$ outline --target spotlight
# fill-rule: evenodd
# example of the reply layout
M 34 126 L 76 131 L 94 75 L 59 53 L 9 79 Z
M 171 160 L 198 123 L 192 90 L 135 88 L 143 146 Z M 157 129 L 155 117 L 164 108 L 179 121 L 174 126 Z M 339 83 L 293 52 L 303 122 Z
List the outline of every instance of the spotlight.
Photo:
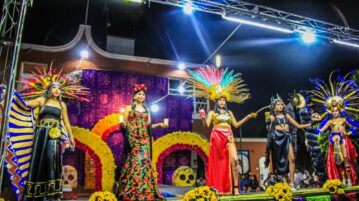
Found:
M 180 94 L 183 94 L 185 90 L 184 85 L 183 87 L 182 85 L 178 87 L 178 90 Z
M 184 13 L 186 13 L 188 15 L 192 14 L 193 10 L 194 10 L 192 5 L 193 4 L 189 2 L 185 4 L 183 8 Z
M 89 55 L 89 52 L 86 50 L 82 50 L 80 53 L 82 59 L 88 59 Z
M 123 113 L 125 110 L 125 108 L 120 108 L 120 112 Z
M 311 43 L 315 42 L 316 38 L 316 35 L 314 33 L 310 32 L 305 32 L 301 34 L 301 38 L 303 42 L 307 44 L 311 44 Z
M 185 64 L 183 63 L 179 63 L 178 65 L 178 69 L 183 70 L 186 68 Z
M 156 104 L 155 104 L 150 107 L 150 108 L 152 112 L 158 112 L 159 108 L 160 107 Z

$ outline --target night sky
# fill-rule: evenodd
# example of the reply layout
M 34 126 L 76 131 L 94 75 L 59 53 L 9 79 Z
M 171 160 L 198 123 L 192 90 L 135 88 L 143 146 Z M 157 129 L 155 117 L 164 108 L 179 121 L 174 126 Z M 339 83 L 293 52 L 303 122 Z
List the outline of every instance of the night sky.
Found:
M 344 73 L 359 66 L 359 49 L 332 44 L 327 41 L 319 39 L 315 44 L 308 46 L 299 41 L 297 36 L 249 26 L 243 24 L 235 34 L 223 47 L 219 52 L 222 57 L 222 66 L 228 66 L 240 72 L 252 93 L 252 98 L 241 105 L 230 104 L 229 107 L 238 118 L 269 104 L 271 96 L 278 92 L 284 100 L 288 98 L 288 94 L 294 90 L 311 89 L 309 78 L 320 77 L 326 79 L 333 69 L 341 68 Z M 226 21 L 217 16 L 196 11 L 192 16 L 185 15 L 180 8 L 159 5 L 152 2 L 150 6 L 112 0 L 90 0 L 88 24 L 92 26 L 92 34 L 97 44 L 105 49 L 106 34 L 136 39 L 135 55 L 149 57 L 182 61 L 201 64 L 234 29 L 238 23 Z M 80 24 L 84 24 L 86 5 L 86 0 L 34 0 L 34 5 L 29 10 L 26 20 L 24 36 L 24 42 L 49 45 L 59 45 L 67 43 L 74 38 Z M 344 26 L 347 25 L 355 29 L 359 29 L 359 1 L 314 1 L 292 0 L 288 1 L 270 0 L 263 1 L 256 0 L 251 2 Z M 267 135 L 264 129 L 264 117 L 263 113 L 243 127 L 244 136 L 258 137 Z M 214 60 L 210 60 L 207 64 L 213 64 Z

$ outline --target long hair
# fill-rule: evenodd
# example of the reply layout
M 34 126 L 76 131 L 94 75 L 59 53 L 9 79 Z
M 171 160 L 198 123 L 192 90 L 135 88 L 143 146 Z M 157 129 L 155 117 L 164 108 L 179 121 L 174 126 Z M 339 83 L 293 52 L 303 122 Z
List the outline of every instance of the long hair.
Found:
M 135 110 L 136 104 L 135 100 L 134 99 L 135 95 L 142 91 L 142 92 L 146 93 L 145 92 L 144 90 L 141 90 L 134 92 L 132 99 L 131 106 L 132 106 L 132 110 Z M 148 110 L 147 106 L 145 102 L 143 102 L 142 105 L 144 108 L 147 113 L 148 111 Z
M 277 114 L 276 109 L 276 105 L 279 101 L 280 102 L 283 104 L 283 113 L 285 116 L 286 112 L 286 106 L 283 100 L 277 100 L 273 103 L 271 104 L 273 105 L 270 111 L 271 115 L 272 115 L 276 116 Z
M 56 87 L 54 86 L 59 86 L 61 91 L 62 87 L 62 84 L 58 82 L 52 82 L 48 87 L 46 90 L 45 97 L 46 98 L 45 103 L 45 105 L 47 101 L 51 98 L 52 94 L 51 95 L 52 91 L 52 88 Z M 61 92 L 57 99 L 59 101 L 61 110 L 62 110 L 62 97 Z
M 216 99 L 214 103 L 214 112 L 216 113 L 220 113 L 220 108 L 218 104 L 218 100 L 220 99 Z M 228 112 L 227 101 L 226 99 L 226 105 L 225 103 L 224 109 L 227 113 Z

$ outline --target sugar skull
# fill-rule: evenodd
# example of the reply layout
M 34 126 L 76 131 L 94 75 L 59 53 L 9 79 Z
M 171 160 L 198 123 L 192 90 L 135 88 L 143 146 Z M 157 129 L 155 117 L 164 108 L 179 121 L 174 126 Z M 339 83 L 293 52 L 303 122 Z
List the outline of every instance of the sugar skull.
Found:
M 196 174 L 193 169 L 187 166 L 179 166 L 181 167 L 177 168 L 173 174 L 172 179 L 172 184 L 176 186 L 194 186 L 196 181 Z
M 73 188 L 77 188 L 78 180 L 78 175 L 77 171 L 74 167 L 69 165 L 66 165 L 62 167 L 62 181 L 64 186 L 67 186 Z

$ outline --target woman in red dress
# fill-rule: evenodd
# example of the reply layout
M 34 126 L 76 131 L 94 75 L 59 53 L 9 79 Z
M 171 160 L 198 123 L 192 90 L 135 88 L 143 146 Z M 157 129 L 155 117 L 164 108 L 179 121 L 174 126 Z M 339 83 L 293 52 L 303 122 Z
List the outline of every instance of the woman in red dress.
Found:
M 210 67 L 205 67 L 195 71 L 188 71 L 192 75 L 189 79 L 196 88 L 196 96 L 198 97 L 202 96 L 209 97 L 210 99 L 215 101 L 213 110 L 209 112 L 207 118 L 204 110 L 199 111 L 205 125 L 209 127 L 213 122 L 213 127 L 210 138 L 210 147 L 206 180 L 206 185 L 214 188 L 221 194 L 225 195 L 232 194 L 239 195 L 239 190 L 238 186 L 239 182 L 239 168 L 237 152 L 231 127 L 237 128 L 251 118 L 256 117 L 256 113 L 252 113 L 238 122 L 231 111 L 227 109 L 227 102 L 230 101 L 240 103 L 249 98 L 249 94 L 247 89 L 243 88 L 244 84 L 242 84 L 243 80 L 239 76 L 239 74 L 232 71 L 228 71 L 228 69 L 222 70 Z
M 330 74 L 328 84 L 318 78 L 312 80 L 312 83 L 316 86 L 314 90 L 309 91 L 311 100 L 314 104 L 324 109 L 322 116 L 323 120 L 316 132 L 328 135 L 328 150 L 326 166 L 328 178 L 331 179 L 338 179 L 348 186 L 357 185 L 358 183 L 357 168 L 358 170 L 357 161 L 358 156 L 355 147 L 350 138 L 357 132 L 355 128 L 359 127 L 358 123 L 351 119 L 351 117 L 357 118 L 359 111 L 357 107 L 359 104 L 359 89 L 355 81 L 351 80 L 352 74 L 357 71 L 353 71 L 343 77 L 339 76 L 335 79 L 331 79 L 334 71 Z

